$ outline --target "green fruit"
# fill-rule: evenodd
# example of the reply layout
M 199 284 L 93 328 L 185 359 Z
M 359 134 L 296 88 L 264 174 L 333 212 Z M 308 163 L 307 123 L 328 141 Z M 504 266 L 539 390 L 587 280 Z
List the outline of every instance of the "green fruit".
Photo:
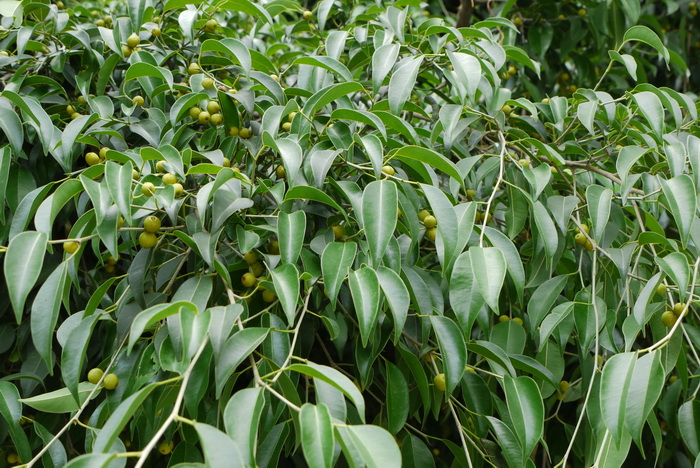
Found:
M 289 115 L 288 117 L 288 121 L 291 122 L 292 122 L 294 118 L 297 114 L 297 112 L 296 111 L 292 111 Z
M 508 67 L 508 73 L 511 75 L 515 75 L 517 72 L 517 70 L 515 66 L 512 65 Z
M 252 274 L 257 277 L 259 277 L 264 272 L 264 268 L 262 264 L 261 263 L 256 261 L 250 265 L 250 269 Z
M 523 320 L 519 317 L 516 317 L 512 319 L 513 322 L 519 324 L 517 325 L 523 326 L 524 324 Z
M 204 89 L 211 89 L 213 88 L 215 83 L 213 79 L 208 77 L 202 80 L 201 84 Z
M 570 388 L 570 385 L 568 381 L 563 380 L 559 382 L 559 388 L 560 392 L 564 393 L 565 392 Z
M 210 122 L 212 125 L 216 126 L 220 125 L 223 121 L 223 115 L 219 113 L 216 113 L 211 115 Z
M 178 183 L 173 184 L 173 185 L 175 192 L 175 197 L 181 197 L 184 193 L 184 189 L 183 185 L 179 183 Z
M 158 161 L 156 164 L 156 171 L 160 173 L 164 173 L 166 172 L 165 161 Z
M 251 273 L 245 273 L 241 278 L 242 285 L 249 288 L 255 286 L 257 283 L 257 278 Z
M 232 136 L 238 136 L 239 134 L 239 128 L 234 126 L 229 128 L 229 135 Z
M 207 110 L 210 114 L 214 114 L 220 110 L 220 106 L 218 102 L 214 101 L 209 101 L 207 104 Z
M 249 265 L 255 263 L 258 259 L 258 254 L 254 251 L 252 250 L 245 253 L 243 257 L 245 262 L 249 264 Z
M 153 233 L 144 231 L 140 234 L 139 239 L 139 243 L 142 248 L 150 249 L 154 247 L 157 243 L 158 237 Z
M 159 453 L 163 455 L 167 455 L 171 453 L 174 446 L 174 444 L 172 441 L 168 442 L 163 441 L 163 442 L 158 445 L 158 449 Z
M 161 36 L 162 33 L 160 28 L 156 26 L 151 31 L 152 36 L 156 37 L 156 38 Z
M 382 173 L 383 173 L 389 176 L 393 176 L 395 173 L 395 172 L 394 168 L 390 165 L 384 165 L 382 168 Z
M 341 225 L 336 225 L 332 226 L 332 232 L 333 230 L 335 240 L 341 240 L 345 238 L 345 230 L 343 226 Z
M 214 32 L 216 29 L 218 25 L 218 23 L 215 19 L 211 19 L 207 21 L 205 27 L 209 32 Z
M 174 174 L 170 173 L 167 173 L 162 176 L 162 181 L 164 185 L 172 185 L 176 183 L 177 183 L 177 178 Z
M 303 13 L 303 19 L 309 21 L 313 18 L 313 14 L 311 11 L 307 10 L 306 9 Z
M 86 162 L 89 166 L 93 166 L 100 163 L 101 162 L 100 158 L 98 154 L 94 152 L 88 152 L 85 156 L 85 160 Z
M 280 251 L 279 250 L 279 242 L 275 240 L 271 241 L 268 246 L 268 253 L 272 254 L 273 255 L 279 255 Z
M 435 217 L 431 215 L 427 215 L 423 220 L 423 223 L 426 228 L 429 229 L 433 228 L 437 225 L 437 221 Z
M 285 178 L 286 174 L 286 170 L 285 170 L 284 166 L 280 165 L 276 167 L 276 175 L 281 179 Z
M 291 130 L 291 124 L 290 122 L 286 122 L 282 124 L 282 130 L 288 132 Z
M 466 192 L 467 197 L 470 201 L 471 200 L 476 196 L 476 191 L 472 189 L 468 189 Z
M 678 316 L 680 316 L 683 311 L 684 307 L 685 309 L 685 304 L 680 302 L 673 305 L 673 313 Z
M 211 118 L 211 114 L 209 112 L 205 111 L 201 111 L 198 115 L 198 120 L 200 124 L 208 124 Z
M 660 283 L 662 284 L 659 284 L 656 290 L 656 294 L 664 296 L 667 292 L 667 287 L 664 283 Z
M 146 232 L 155 233 L 159 231 L 161 227 L 161 222 L 159 218 L 152 215 L 148 215 L 144 221 L 144 229 Z
M 594 250 L 594 247 L 591 241 L 589 240 L 587 240 L 584 245 L 584 248 L 589 252 Z
M 156 188 L 154 184 L 150 182 L 145 182 L 142 186 L 142 194 L 148 197 L 150 197 L 155 194 Z
M 123 56 L 127 58 L 131 56 L 133 52 L 132 48 L 126 45 L 123 45 L 121 48 Z
M 75 253 L 79 248 L 81 243 L 74 241 L 63 242 L 63 251 L 71 255 Z
M 239 132 L 239 136 L 244 139 L 247 139 L 251 137 L 252 135 L 252 131 L 248 128 L 241 128 Z
M 75 120 L 83 115 L 75 111 L 71 116 L 70 115 L 71 120 Z
M 446 380 L 445 375 L 444 373 L 440 373 L 434 377 L 433 382 L 437 390 L 444 392 L 446 391 Z
M 428 210 L 422 209 L 418 214 L 418 218 L 420 222 L 423 222 L 426 217 L 430 215 L 430 213 Z
M 678 318 L 673 312 L 674 311 L 667 310 L 662 314 L 661 319 L 662 323 L 667 327 L 673 327 L 675 324 Z
M 223 159 L 222 166 L 225 167 L 230 167 L 231 165 L 230 159 L 225 157 Z
M 105 376 L 103 383 L 105 389 L 108 390 L 112 390 L 116 388 L 118 384 L 119 380 L 117 375 L 110 373 Z
M 103 161 L 106 159 L 106 155 L 110 148 L 106 147 L 102 147 L 99 151 L 99 156 L 102 161 Z
M 503 322 L 510 321 L 510 317 L 506 315 L 502 315 L 500 316 L 499 317 L 499 322 Z
M 585 245 L 585 244 L 587 241 L 585 234 L 581 233 L 579 233 L 574 236 L 574 240 L 577 245 Z
M 102 377 L 103 373 L 102 369 L 98 368 L 92 368 L 88 373 L 88 374 L 87 378 L 89 382 L 93 384 L 97 384 Z
M 510 105 L 506 104 L 501 109 L 501 110 L 505 115 L 507 118 L 512 112 L 512 108 Z
M 132 99 L 132 103 L 137 107 L 142 107 L 145 102 L 145 100 L 142 96 L 138 95 Z
M 190 75 L 194 75 L 200 73 L 201 73 L 201 69 L 198 63 L 194 62 L 188 66 L 188 74 Z
M 426 235 L 425 236 L 429 241 L 434 242 L 436 239 L 436 232 L 437 232 L 436 228 L 431 228 L 426 231 Z
M 134 48 L 140 44 L 140 38 L 137 34 L 133 33 L 127 38 L 126 42 L 127 46 L 128 46 L 133 49 Z
M 71 116 L 76 112 L 75 108 L 71 105 L 67 105 L 66 107 L 66 111 L 67 115 Z
M 262 294 L 262 298 L 264 302 L 269 303 L 273 303 L 276 299 L 276 294 L 272 291 L 268 290 L 264 290 Z

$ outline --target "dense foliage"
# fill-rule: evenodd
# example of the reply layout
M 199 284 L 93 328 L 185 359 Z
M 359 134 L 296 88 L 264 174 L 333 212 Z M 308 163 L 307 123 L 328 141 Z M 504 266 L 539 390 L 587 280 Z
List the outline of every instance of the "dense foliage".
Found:
M 0 254 L 2 258 L 0 345 L 0 465 L 95 467 L 450 466 L 541 467 L 700 466 L 699 321 L 698 311 L 700 143 L 697 124 L 698 7 L 686 1 L 477 2 L 461 28 L 452 2 L 323 0 L 306 6 L 291 0 L 130 0 L 123 2 L 0 0 Z

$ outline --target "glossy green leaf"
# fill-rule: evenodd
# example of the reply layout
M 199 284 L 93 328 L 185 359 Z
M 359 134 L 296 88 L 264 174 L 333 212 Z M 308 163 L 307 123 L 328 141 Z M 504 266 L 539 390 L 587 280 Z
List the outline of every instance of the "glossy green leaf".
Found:
M 357 317 L 363 347 L 366 347 L 369 339 L 378 321 L 380 297 L 379 281 L 376 273 L 371 267 L 366 267 L 350 272 L 349 283 L 356 315 Z
M 515 379 L 505 376 L 503 382 L 508 410 L 511 419 L 515 434 L 519 441 L 522 448 L 522 462 L 528 458 L 543 435 L 544 427 L 544 406 L 540 392 L 534 380 L 526 376 L 522 376 Z
M 362 200 L 363 226 L 372 257 L 373 265 L 378 267 L 381 263 L 382 258 L 396 227 L 398 214 L 398 200 L 396 184 L 390 181 L 385 180 L 381 181 L 375 181 L 368 184 L 363 193 Z
M 17 235 L 10 242 L 5 255 L 4 263 L 5 279 L 10 300 L 15 313 L 16 322 L 21 323 L 26 299 L 39 277 L 42 267 L 48 239 L 46 234 L 32 231 L 27 231 Z
M 444 365 L 444 369 L 446 384 L 445 395 L 449 398 L 452 393 L 459 383 L 465 370 L 467 358 L 467 350 L 463 336 L 457 325 L 450 319 L 446 317 L 435 316 L 431 316 L 430 321 L 435 331 Z
M 501 250 L 495 247 L 482 248 L 478 247 L 472 247 L 469 251 L 472 271 L 480 273 L 475 275 L 479 290 L 482 296 L 490 308 L 496 312 L 499 310 L 499 299 L 507 268 L 505 256 Z
M 297 304 L 300 294 L 299 273 L 296 267 L 290 264 L 286 264 L 278 267 L 271 272 L 272 279 L 276 293 L 279 299 L 286 317 L 289 325 L 293 324 L 295 319 Z
M 301 408 L 300 414 L 301 434 L 301 441 L 303 449 L 304 457 L 309 467 L 314 468 L 328 468 L 332 466 L 335 442 L 331 416 L 329 409 L 325 404 L 321 403 L 317 405 L 313 405 L 309 403 L 305 403 Z

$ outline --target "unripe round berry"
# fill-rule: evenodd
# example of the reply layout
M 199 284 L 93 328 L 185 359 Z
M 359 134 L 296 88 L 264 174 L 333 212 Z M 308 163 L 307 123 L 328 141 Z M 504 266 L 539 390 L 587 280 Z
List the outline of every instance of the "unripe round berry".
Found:
M 225 157 L 223 159 L 222 166 L 225 167 L 230 167 L 231 165 L 230 159 Z
M 156 171 L 160 173 L 164 173 L 166 172 L 165 161 L 160 160 L 162 161 L 157 161 L 156 166 Z
M 181 197 L 184 193 L 184 189 L 183 185 L 179 183 L 174 183 L 173 186 L 175 190 L 175 197 Z
M 252 135 L 252 131 L 248 128 L 241 128 L 239 132 L 239 136 L 244 139 L 247 139 L 251 137 Z
M 591 241 L 589 240 L 587 240 L 584 245 L 584 248 L 589 252 L 594 250 L 594 247 Z
M 198 120 L 200 124 L 208 124 L 211 118 L 211 114 L 209 112 L 205 111 L 201 111 L 198 115 Z
M 659 284 L 656 290 L 656 294 L 664 296 L 667 292 L 667 287 L 664 283 L 660 283 L 662 284 Z
M 83 115 L 75 111 L 71 116 L 70 115 L 71 120 L 75 120 Z
M 202 80 L 201 84 L 204 89 L 211 89 L 213 88 L 215 83 L 213 79 L 208 77 Z
M 231 126 L 229 130 L 229 135 L 232 136 L 238 136 L 239 134 L 239 128 L 234 126 Z
M 220 125 L 223 121 L 223 115 L 219 113 L 216 113 L 211 115 L 210 122 L 212 125 L 216 126 Z
M 424 218 L 423 222 L 424 226 L 428 229 L 433 228 L 437 225 L 437 221 L 435 217 L 431 215 L 429 215 Z
M 519 317 L 516 317 L 512 319 L 513 322 L 519 324 L 517 325 L 523 326 L 524 324 L 523 320 Z
M 262 294 L 262 298 L 264 302 L 269 303 L 273 303 L 276 299 L 276 295 L 273 291 L 269 290 L 264 290 Z
M 134 48 L 140 44 L 140 38 L 137 34 L 133 33 L 127 38 L 126 42 L 127 46 L 128 46 L 133 49 Z
M 158 237 L 153 233 L 144 231 L 140 234 L 139 239 L 139 243 L 142 248 L 150 249 L 154 247 L 157 243 Z
M 282 124 L 282 130 L 288 132 L 291 130 L 291 124 L 290 122 L 286 122 Z
M 197 119 L 200 114 L 202 111 L 199 107 L 195 106 L 189 109 L 189 116 L 194 119 Z
M 156 188 L 154 184 L 150 182 L 145 182 L 142 186 L 142 194 L 148 197 L 150 197 L 155 194 Z
M 110 148 L 106 147 L 102 147 L 99 151 L 99 156 L 102 161 L 103 161 L 106 159 L 106 155 Z
M 245 273 L 241 278 L 242 285 L 249 288 L 255 286 L 257 283 L 257 278 L 251 273 Z
M 279 242 L 275 240 L 271 241 L 268 246 L 268 253 L 272 254 L 273 255 L 279 255 L 280 251 L 279 250 Z
M 383 173 L 389 176 L 393 176 L 395 173 L 395 172 L 394 168 L 390 165 L 386 165 L 382 167 L 382 173 Z
M 161 442 L 158 446 L 158 449 L 159 453 L 163 455 L 167 455 L 171 453 L 172 449 L 169 443 L 164 441 L 165 442 Z
M 423 222 L 426 217 L 430 215 L 430 213 L 428 210 L 422 209 L 418 214 L 418 218 L 420 222 Z
M 565 392 L 570 388 L 570 385 L 568 381 L 563 380 L 559 382 L 559 388 L 560 392 L 564 393 Z
M 501 315 L 498 320 L 502 323 L 503 322 L 510 321 L 510 317 L 506 315 Z
M 507 118 L 512 112 L 512 108 L 510 105 L 506 104 L 501 109 L 501 110 L 506 116 Z
M 129 46 L 125 45 L 123 45 L 122 47 L 121 45 L 122 54 L 127 58 L 131 56 L 133 51 Z
M 98 368 L 93 368 L 88 372 L 88 376 L 87 377 L 89 382 L 93 384 L 97 384 L 102 377 L 103 373 L 102 369 Z
M 583 246 L 587 242 L 587 238 L 586 237 L 583 233 L 579 233 L 574 236 L 574 240 L 577 245 L 579 245 Z
M 436 228 L 432 228 L 427 230 L 425 236 L 429 241 L 434 242 L 436 239 Z
M 220 110 L 220 106 L 218 102 L 214 101 L 209 101 L 207 104 L 207 111 L 211 114 L 218 112 Z
M 132 103 L 137 107 L 142 107 L 145 102 L 145 100 L 142 96 L 138 95 L 132 99 Z
M 164 185 L 172 185 L 176 183 L 177 183 L 177 178 L 174 174 L 170 173 L 167 173 L 162 176 L 162 181 Z
M 254 251 L 252 250 L 245 253 L 243 257 L 245 262 L 249 264 L 249 265 L 255 263 L 258 259 L 258 254 Z
M 264 268 L 262 264 L 261 263 L 256 261 L 250 265 L 251 272 L 254 276 L 259 277 L 264 272 Z
M 144 230 L 147 232 L 155 233 L 159 231 L 161 227 L 161 222 L 159 218 L 152 215 L 148 215 L 144 221 Z
M 674 311 L 667 310 L 662 314 L 661 319 L 662 323 L 667 327 L 673 327 L 675 324 L 678 318 L 673 312 Z
M 158 38 L 156 37 L 160 37 L 162 33 L 160 28 L 156 26 L 151 31 L 152 36 Z
M 112 390 L 117 387 L 119 379 L 118 378 L 116 374 L 110 373 L 104 378 L 103 384 L 105 389 L 108 390 Z
M 218 25 L 218 23 L 215 19 L 211 19 L 206 22 L 206 26 L 205 26 L 208 31 L 211 32 L 215 31 Z
M 81 95 L 77 97 L 77 102 L 82 105 L 85 105 L 87 102 L 84 96 Z
M 67 115 L 71 116 L 76 112 L 75 108 L 71 105 L 67 105 L 66 107 L 66 111 Z
M 335 240 L 341 240 L 345 238 L 345 231 L 343 226 L 341 225 L 336 225 L 332 226 L 332 232 L 333 230 Z
M 79 242 L 73 241 L 63 242 L 63 251 L 71 255 L 75 253 L 79 248 L 80 246 Z
M 440 373 L 434 377 L 433 382 L 437 390 L 441 391 L 442 392 L 446 391 L 446 380 L 445 375 L 444 373 Z
M 98 154 L 94 152 L 88 152 L 85 156 L 86 163 L 90 166 L 93 166 L 100 163 L 101 162 L 100 158 Z
M 281 179 L 285 178 L 286 174 L 286 170 L 285 170 L 284 166 L 280 165 L 276 167 L 276 175 Z
M 190 75 L 194 75 L 200 73 L 201 73 L 201 69 L 198 63 L 194 62 L 188 66 L 188 74 Z
M 680 316 L 683 311 L 684 307 L 685 309 L 685 304 L 679 302 L 679 303 L 674 304 L 673 309 L 673 313 L 678 316 Z
M 313 18 L 313 14 L 311 11 L 307 10 L 306 9 L 303 13 L 303 19 L 309 21 Z

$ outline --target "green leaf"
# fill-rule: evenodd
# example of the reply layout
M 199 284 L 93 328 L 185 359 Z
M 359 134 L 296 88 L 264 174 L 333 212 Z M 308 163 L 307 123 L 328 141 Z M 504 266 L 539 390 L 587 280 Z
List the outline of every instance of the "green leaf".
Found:
M 687 258 L 682 253 L 674 252 L 662 258 L 656 257 L 656 262 L 661 268 L 665 274 L 671 278 L 678 288 L 681 303 L 682 302 L 686 302 L 687 292 L 691 276 L 691 273 Z
M 31 460 L 32 454 L 28 438 L 20 424 L 22 413 L 20 394 L 15 385 L 3 379 L 0 383 L 0 413 L 7 423 L 7 428 L 14 444 L 14 448 L 23 460 Z
M 508 274 L 513 281 L 520 299 L 522 301 L 523 294 L 525 283 L 525 271 L 518 250 L 510 239 L 500 231 L 496 229 L 487 226 L 484 231 L 485 234 L 492 246 L 501 250 L 505 256 Z
M 625 426 L 634 440 L 641 445 L 641 435 L 647 418 L 655 406 L 664 388 L 665 373 L 661 363 L 661 352 L 656 350 L 641 357 L 636 362 L 630 382 L 625 413 Z
M 318 189 L 308 186 L 296 186 L 287 191 L 285 196 L 285 200 L 302 199 L 311 200 L 328 205 L 344 215 L 345 212 L 342 207 L 334 200 L 325 193 Z
M 357 409 L 360 418 L 364 423 L 365 417 L 365 403 L 362 394 L 351 380 L 338 371 L 330 367 L 308 362 L 305 364 L 294 364 L 289 366 L 289 370 L 301 373 L 314 378 L 321 380 L 339 390 L 351 400 Z
M 296 267 L 291 264 L 284 264 L 271 271 L 272 280 L 274 285 L 275 291 L 279 299 L 288 322 L 290 326 L 294 323 L 295 315 L 300 292 L 299 273 Z
M 333 458 L 335 442 L 331 414 L 327 406 L 320 402 L 317 406 L 306 402 L 301 408 L 300 414 L 301 436 L 301 441 L 305 460 L 310 468 L 329 468 L 333 466 Z
M 362 347 L 366 347 L 369 339 L 378 321 L 380 300 L 379 283 L 377 275 L 373 269 L 369 267 L 366 267 L 350 272 L 349 281 L 355 312 L 357 316 L 362 343 Z
M 463 179 L 458 169 L 451 161 L 440 154 L 430 149 L 417 146 L 405 146 L 388 154 L 389 158 L 395 158 L 401 160 L 412 160 L 421 162 L 429 165 L 443 172 L 451 177 L 461 185 L 464 183 Z
M 647 153 L 649 149 L 638 146 L 625 146 L 620 151 L 616 163 L 616 169 L 621 180 L 625 180 L 631 169 L 641 156 Z
M 636 362 L 636 353 L 621 353 L 613 356 L 606 362 L 602 374 L 600 392 L 600 398 L 601 414 L 604 422 L 615 442 L 619 444 L 621 440 L 625 426 L 625 417 L 629 393 Z
M 639 25 L 635 25 L 627 30 L 623 38 L 623 44 L 632 41 L 637 41 L 642 42 L 654 48 L 659 54 L 663 56 L 668 65 L 670 59 L 669 52 L 657 35 L 652 30 L 645 26 Z
M 544 282 L 534 291 L 528 304 L 528 315 L 533 326 L 536 328 L 549 312 L 566 284 L 568 277 L 567 275 L 560 275 Z
M 335 307 L 336 300 L 342 284 L 348 274 L 350 268 L 354 261 L 357 250 L 357 244 L 353 242 L 346 243 L 336 242 L 332 242 L 326 245 L 321 257 L 321 267 L 324 280 L 324 288 L 327 296 L 331 302 L 332 307 Z
M 278 223 L 277 227 L 281 260 L 282 263 L 286 263 L 295 264 L 298 258 L 303 244 L 306 227 L 306 216 L 304 211 L 296 211 L 291 214 L 284 212 L 280 212 L 278 216 Z
M 544 427 L 544 406 L 539 389 L 534 380 L 526 376 L 517 377 L 513 379 L 508 376 L 504 376 L 503 384 L 508 410 L 516 436 L 520 442 L 522 449 L 522 460 L 523 464 L 530 455 L 543 435 Z
M 682 438 L 693 457 L 699 456 L 700 452 L 700 401 L 693 399 L 682 404 L 678 409 L 678 421 L 679 431 Z
M 400 50 L 400 45 L 395 43 L 389 43 L 378 47 L 374 52 L 372 58 L 372 75 L 373 91 L 375 96 L 388 74 L 394 66 Z
M 394 321 L 394 326 L 395 340 L 399 339 L 404 328 L 407 317 L 410 304 L 410 296 L 405 284 L 399 275 L 395 272 L 387 267 L 381 266 L 376 272 L 380 287 L 392 313 Z M 323 278 L 328 278 L 325 274 Z
M 80 382 L 83 368 L 87 355 L 89 340 L 100 317 L 99 315 L 84 316 L 78 325 L 71 330 L 63 347 L 61 358 L 62 379 L 73 396 L 76 402 L 80 402 Z
M 226 432 L 236 445 L 241 456 L 246 466 L 255 466 L 255 454 L 257 443 L 258 428 L 265 402 L 263 390 L 261 387 L 244 389 L 237 392 L 232 396 L 226 405 L 223 415 Z
M 396 227 L 398 214 L 398 197 L 396 183 L 385 180 L 371 182 L 367 185 L 363 193 L 362 200 L 363 226 L 372 258 L 372 264 L 377 268 L 381 263 L 382 258 Z
M 401 453 L 392 435 L 384 429 L 380 427 L 371 425 L 360 425 L 356 426 L 346 426 L 347 433 L 353 445 L 362 460 L 368 468 L 398 468 L 402 466 L 402 462 Z
M 130 205 L 132 193 L 132 173 L 133 167 L 130 161 L 123 165 L 111 161 L 107 161 L 105 167 L 105 180 L 112 199 L 117 205 L 120 212 L 128 223 L 132 223 L 131 209 Z
M 480 292 L 484 299 L 491 309 L 498 313 L 500 292 L 504 281 L 507 267 L 505 257 L 500 249 L 493 247 L 486 248 L 472 247 L 469 251 L 472 271 L 480 273 L 475 275 Z
M 219 396 L 226 382 L 236 369 L 243 361 L 247 357 L 262 343 L 269 333 L 269 328 L 261 328 L 251 327 L 239 331 L 229 338 L 224 345 L 220 354 L 220 358 L 216 365 L 215 373 L 216 381 L 216 395 Z
M 194 427 L 200 439 L 204 456 L 209 467 L 217 467 L 244 468 L 246 465 L 236 445 L 232 439 L 224 433 L 217 429 L 209 425 L 201 423 L 195 422 Z
M 134 345 L 146 328 L 174 314 L 180 313 L 184 310 L 197 314 L 197 308 L 192 302 L 186 301 L 179 301 L 174 303 L 164 304 L 159 304 L 149 308 L 141 312 L 136 316 L 131 324 L 129 335 L 128 352 L 132 350 Z
M 419 71 L 421 65 L 423 61 L 423 56 L 417 56 L 406 60 L 393 74 L 390 80 L 388 88 L 388 96 L 389 106 L 392 112 L 396 115 L 400 115 L 406 101 L 410 96 L 413 90 Z
M 17 323 L 21 323 L 26 299 L 37 281 L 42 268 L 45 251 L 48 243 L 48 238 L 46 234 L 32 231 L 25 231 L 14 237 L 10 242 L 5 255 L 4 270 L 8 291 Z
M 393 434 L 397 434 L 404 426 L 408 417 L 409 411 L 409 392 L 408 385 L 404 376 L 400 369 L 387 360 L 386 365 L 387 385 L 386 396 L 388 427 L 389 431 Z
M 658 138 L 661 138 L 664 132 L 664 109 L 660 99 L 657 95 L 649 91 L 644 91 L 632 95 L 641 112 Z
M 125 82 L 143 77 L 153 77 L 158 78 L 167 83 L 168 87 L 172 90 L 173 88 L 173 79 L 172 72 L 167 68 L 155 66 L 145 62 L 135 62 L 129 67 L 124 77 Z
M 690 232 L 695 217 L 697 202 L 697 197 L 696 190 L 691 178 L 687 175 L 683 174 L 668 180 L 658 178 L 662 188 L 663 193 L 668 203 L 668 207 L 675 221 L 680 233 L 682 243 L 685 248 L 687 244 Z
M 586 198 L 588 206 L 588 210 L 593 224 L 593 238 L 599 243 L 601 240 L 609 218 L 613 194 L 611 190 L 603 188 L 599 185 L 590 185 L 586 191 Z
M 18 115 L 18 113 L 5 107 L 0 107 L 0 126 L 11 145 L 13 153 L 17 155 L 22 154 L 22 148 L 24 141 L 24 133 L 22 123 Z
M 558 248 L 558 234 L 555 226 L 545 207 L 540 201 L 536 201 L 534 205 L 534 217 L 537 230 L 543 244 L 547 260 L 551 262 Z
M 203 56 L 207 52 L 219 52 L 230 57 L 235 58 L 237 63 L 241 65 L 246 74 L 250 73 L 252 66 L 250 51 L 240 40 L 228 37 L 229 38 L 217 39 L 208 39 L 202 42 L 200 51 Z
M 345 65 L 333 58 L 325 56 L 306 56 L 295 59 L 290 65 L 290 66 L 302 64 L 305 65 L 309 65 L 322 68 L 330 71 L 340 77 L 344 81 L 349 82 L 353 80 L 352 74 Z
M 80 407 L 67 388 L 63 388 L 58 390 L 19 400 L 22 403 L 44 413 L 67 413 L 75 411 Z M 82 404 L 96 386 L 88 382 L 81 382 L 78 387 L 79 402 Z
M 32 304 L 31 313 L 31 334 L 34 345 L 40 355 L 46 364 L 47 368 L 52 375 L 53 371 L 53 355 L 52 350 L 54 330 L 57 322 L 64 290 L 67 268 L 65 262 L 62 262 L 49 276 L 41 286 Z
M 464 338 L 458 327 L 451 319 L 441 316 L 430 316 L 431 324 L 435 331 L 444 365 L 444 370 L 446 382 L 446 397 L 449 398 L 459 383 L 465 370 L 467 359 L 467 350 Z

